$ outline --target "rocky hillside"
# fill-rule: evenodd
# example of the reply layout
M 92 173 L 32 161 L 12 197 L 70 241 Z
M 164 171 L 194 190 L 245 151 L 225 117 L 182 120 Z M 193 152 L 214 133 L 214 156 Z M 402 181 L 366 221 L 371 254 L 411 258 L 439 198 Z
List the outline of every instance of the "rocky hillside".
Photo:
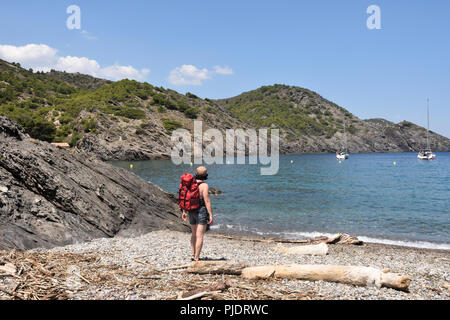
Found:
M 93 77 L 92 76 L 78 73 L 70 73 L 52 70 L 46 74 L 46 76 L 65 83 L 70 86 L 77 88 L 89 90 L 95 90 L 106 84 L 112 83 L 112 81 Z
M 304 88 L 282 85 L 273 85 L 259 88 L 232 98 L 216 101 L 219 105 L 232 113 L 236 118 L 253 127 L 277 127 L 281 129 L 281 137 L 280 143 L 284 152 L 301 153 L 334 152 L 343 146 L 344 120 L 346 124 L 348 145 L 350 153 L 388 152 L 398 152 L 417 151 L 426 145 L 426 129 L 406 121 L 396 124 L 383 119 L 361 120 L 347 110 L 325 99 L 316 93 Z M 450 151 L 450 139 L 432 132 L 430 135 L 433 151 Z
M 54 71 L 49 73 L 36 73 L 23 69 L 17 64 L 12 64 L 0 60 L 0 114 L 6 115 L 18 122 L 31 137 L 45 141 L 60 142 L 68 142 L 72 146 L 78 145 L 78 149 L 98 155 L 102 160 L 148 159 L 168 157 L 170 153 L 170 136 L 173 130 L 180 128 L 193 129 L 193 119 L 203 120 L 204 128 L 217 128 L 223 131 L 227 128 L 247 127 L 215 102 L 207 99 L 203 100 L 190 93 L 184 95 L 173 91 L 134 81 L 126 80 L 111 82 L 77 74 L 73 75 Z
M 172 90 L 128 80 L 113 82 L 78 74 L 70 74 L 62 72 L 36 73 L 23 69 L 17 64 L 8 63 L 0 60 L 0 114 L 6 115 L 18 122 L 30 136 L 44 141 L 67 142 L 78 150 L 96 155 L 103 160 L 140 160 L 160 158 L 168 158 L 171 150 L 171 132 L 179 127 L 193 131 L 193 119 L 203 120 L 203 129 L 214 128 L 224 131 L 229 128 L 263 128 L 275 127 L 281 129 L 280 150 L 284 153 L 334 152 L 343 146 L 343 122 L 347 123 L 348 150 L 353 153 L 368 152 L 393 152 L 416 151 L 425 145 L 426 130 L 409 122 L 395 124 L 382 119 L 362 120 L 343 108 L 313 92 L 304 88 L 281 85 L 265 86 L 232 98 L 219 100 L 202 99 L 190 93 L 182 94 Z M 431 133 L 431 142 L 434 151 L 450 151 L 450 140 L 437 134 Z
M 181 223 L 178 207 L 173 197 L 156 186 L 123 169 L 117 168 L 85 155 L 59 149 L 47 143 L 30 138 L 21 127 L 6 117 L 0 117 L 0 249 L 20 248 L 49 247 L 77 243 L 100 237 L 112 237 L 116 235 L 135 236 L 157 229 L 188 230 L 188 226 Z

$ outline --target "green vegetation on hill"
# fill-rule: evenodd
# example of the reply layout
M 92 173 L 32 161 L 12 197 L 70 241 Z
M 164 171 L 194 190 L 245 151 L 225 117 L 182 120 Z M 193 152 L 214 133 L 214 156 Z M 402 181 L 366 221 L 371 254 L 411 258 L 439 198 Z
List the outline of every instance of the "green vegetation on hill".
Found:
M 344 117 L 351 118 L 354 116 L 344 109 L 324 99 L 312 91 L 302 88 L 276 84 L 272 86 L 264 86 L 256 90 L 244 93 L 234 98 L 219 100 L 219 103 L 223 105 L 235 116 L 239 119 L 253 126 L 262 127 L 268 127 L 273 126 L 293 132 L 296 134 L 325 136 L 329 138 L 343 126 L 341 124 Z M 339 112 L 338 117 L 340 118 L 335 118 L 334 113 Z M 350 131 L 355 132 L 355 127 Z
M 231 98 L 219 100 L 202 99 L 191 93 L 181 94 L 175 91 L 131 80 L 113 82 L 84 75 L 53 71 L 46 73 L 25 70 L 16 63 L 10 63 L 0 60 L 0 115 L 7 115 L 24 127 L 31 137 L 52 142 L 67 142 L 74 147 L 84 136 L 100 150 L 116 139 L 123 139 L 122 150 L 108 150 L 101 156 L 110 157 L 122 157 L 126 155 L 153 152 L 147 150 L 169 146 L 168 134 L 179 128 L 192 129 L 192 119 L 201 119 L 205 128 L 216 128 L 222 131 L 231 128 L 280 128 L 283 152 L 326 152 L 335 150 L 342 139 L 342 134 L 345 120 L 351 150 L 370 152 L 377 150 L 410 150 L 421 144 L 426 130 L 407 121 L 397 124 L 381 119 L 360 120 L 345 109 L 307 89 L 283 85 L 264 86 Z M 448 139 L 436 136 L 440 150 L 446 150 L 450 144 Z M 149 145 L 158 146 L 150 149 Z
M 182 124 L 174 120 L 167 119 L 163 119 L 163 125 L 167 132 L 170 133 L 173 131 L 182 127 Z
M 76 87 L 81 89 L 92 90 L 97 89 L 106 84 L 112 83 L 112 81 L 96 78 L 88 75 L 77 73 L 70 73 L 52 70 L 48 73 L 46 73 L 47 77 L 55 79 L 63 82 L 71 86 Z
M 168 110 L 180 112 L 183 117 L 190 119 L 195 119 L 200 115 L 200 110 L 192 100 L 200 99 L 192 94 L 183 95 L 174 91 L 155 87 L 149 84 L 130 80 L 125 80 L 114 82 L 95 78 L 85 75 L 53 71 L 48 73 L 34 72 L 22 68 L 16 63 L 10 63 L 0 60 L 0 115 L 7 115 L 22 125 L 32 137 L 47 141 L 66 141 L 74 144 L 81 138 L 84 133 L 97 133 L 97 126 L 94 119 L 86 119 L 80 115 L 83 110 L 92 115 L 101 114 L 109 116 L 113 121 L 118 121 L 118 117 L 124 121 L 146 119 L 146 112 L 158 111 L 162 113 Z
M 0 114 L 6 114 L 21 124 L 32 137 L 48 141 L 66 141 L 74 144 L 85 134 L 98 134 L 98 124 L 95 119 L 106 117 L 115 122 L 120 120 L 127 123 L 133 120 L 145 121 L 149 113 L 156 112 L 162 123 L 168 133 L 182 126 L 179 121 L 167 120 L 166 112 L 179 113 L 179 117 L 187 119 L 197 119 L 200 115 L 209 122 L 222 121 L 224 112 L 250 127 L 277 127 L 285 131 L 293 141 L 300 135 L 323 136 L 330 139 L 337 131 L 343 131 L 343 118 L 352 119 L 353 115 L 346 110 L 324 99 L 317 94 L 307 89 L 282 85 L 265 86 L 229 99 L 215 101 L 207 99 L 204 100 L 189 92 L 183 95 L 174 91 L 131 80 L 124 80 L 113 82 L 84 75 L 53 71 L 46 73 L 35 73 L 21 68 L 19 64 L 11 64 L 0 60 Z M 347 131 L 352 134 L 357 132 L 356 126 L 350 125 Z M 136 128 L 136 132 L 143 133 L 144 128 Z M 230 127 L 228 120 L 223 120 L 226 127 Z

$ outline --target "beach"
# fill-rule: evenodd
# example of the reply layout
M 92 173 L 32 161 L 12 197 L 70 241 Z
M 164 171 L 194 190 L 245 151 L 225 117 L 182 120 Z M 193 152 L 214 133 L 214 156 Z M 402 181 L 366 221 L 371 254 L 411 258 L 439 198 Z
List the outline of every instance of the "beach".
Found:
M 60 299 L 175 299 L 182 293 L 225 281 L 231 286 L 220 293 L 203 297 L 205 299 L 299 299 L 314 300 L 365 299 L 396 299 L 407 300 L 450 299 L 450 251 L 436 250 L 366 243 L 360 246 L 345 244 L 330 244 L 328 254 L 324 256 L 288 255 L 273 249 L 278 245 L 277 239 L 267 239 L 243 236 L 207 233 L 201 257 L 213 260 L 225 260 L 229 262 L 240 262 L 250 266 L 277 264 L 313 264 L 367 266 L 382 270 L 388 268 L 392 272 L 409 276 L 411 281 L 408 293 L 389 288 L 364 287 L 332 282 L 291 280 L 287 279 L 249 280 L 234 275 L 202 275 L 187 273 L 184 268 L 169 270 L 173 267 L 191 264 L 191 251 L 189 245 L 190 234 L 176 231 L 155 231 L 136 238 L 102 238 L 83 243 L 48 250 L 38 249 L 22 252 L 0 252 L 1 260 L 16 261 L 18 269 L 34 268 L 28 285 L 19 277 L 0 277 L 0 299 L 25 298 L 41 298 L 39 290 Z M 28 266 L 19 264 L 27 261 L 35 262 Z M 299 244 L 284 243 L 285 248 Z M 47 279 L 39 282 L 38 277 Z M 9 294 L 14 289 L 15 296 Z

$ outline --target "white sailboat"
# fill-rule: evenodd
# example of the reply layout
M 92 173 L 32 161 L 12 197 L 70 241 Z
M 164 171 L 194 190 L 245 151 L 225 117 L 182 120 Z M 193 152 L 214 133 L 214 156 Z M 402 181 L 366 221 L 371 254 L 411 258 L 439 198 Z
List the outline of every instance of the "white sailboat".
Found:
M 343 160 L 348 159 L 349 156 L 347 148 L 347 140 L 346 131 L 346 127 L 345 118 L 344 120 L 344 140 L 345 148 L 342 150 L 338 152 L 336 152 L 336 156 L 337 160 Z
M 425 149 L 420 150 L 417 157 L 421 160 L 433 160 L 436 158 L 435 154 L 431 151 L 429 139 L 429 99 L 427 99 L 427 148 Z

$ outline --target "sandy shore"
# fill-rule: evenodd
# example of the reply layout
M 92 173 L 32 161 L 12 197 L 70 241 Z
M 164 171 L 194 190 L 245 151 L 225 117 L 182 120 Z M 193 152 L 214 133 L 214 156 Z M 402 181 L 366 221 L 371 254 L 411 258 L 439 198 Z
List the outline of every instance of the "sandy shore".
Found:
M 202 256 L 211 259 L 223 259 L 234 262 L 243 262 L 249 265 L 282 264 L 332 264 L 369 266 L 383 269 L 388 268 L 393 272 L 409 275 L 411 281 L 409 293 L 387 288 L 360 287 L 338 283 L 275 279 L 256 282 L 226 275 L 199 275 L 189 274 L 181 270 L 163 270 L 172 267 L 190 263 L 189 234 L 170 231 L 156 231 L 137 238 L 96 239 L 90 242 L 47 250 L 37 250 L 26 252 L 28 260 L 40 261 L 43 267 L 53 272 L 53 285 L 51 290 L 72 299 L 174 299 L 178 294 L 220 281 L 229 280 L 232 285 L 223 295 L 219 295 L 214 298 L 239 299 L 450 299 L 450 291 L 446 287 L 450 282 L 450 251 L 411 248 L 376 244 L 366 244 L 359 246 L 338 244 L 329 246 L 329 253 L 325 256 L 303 256 L 287 255 L 274 250 L 276 242 L 264 242 L 246 241 L 237 238 L 229 239 L 213 233 L 207 234 Z M 17 279 L 10 277 L 0 277 L 0 287 L 10 291 L 17 285 Z M 15 290 L 18 294 L 28 294 L 35 289 L 24 284 Z M 10 295 L 0 292 L 0 298 L 11 298 Z M 0 256 L 4 260 L 8 253 L 2 252 Z

